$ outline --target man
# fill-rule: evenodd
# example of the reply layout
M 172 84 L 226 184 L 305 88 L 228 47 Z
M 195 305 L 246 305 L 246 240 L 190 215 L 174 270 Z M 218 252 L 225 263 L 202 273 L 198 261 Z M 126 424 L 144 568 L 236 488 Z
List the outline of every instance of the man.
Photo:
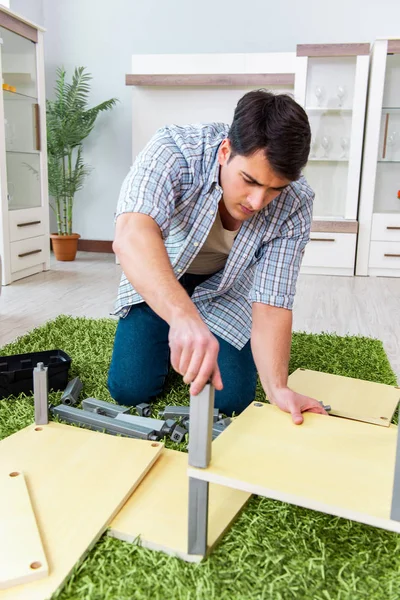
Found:
M 195 396 L 210 379 L 216 389 L 215 404 L 224 414 L 240 413 L 254 398 L 258 370 L 262 385 L 270 401 L 291 414 L 295 424 L 303 423 L 302 411 L 326 413 L 317 401 L 289 390 L 287 381 L 292 329 L 292 309 L 298 272 L 310 230 L 314 194 L 301 174 L 309 155 L 310 129 L 306 113 L 291 97 L 260 90 L 249 92 L 238 102 L 231 127 L 221 123 L 166 127 L 158 131 L 136 160 L 122 187 L 117 210 L 114 248 L 123 270 L 115 313 L 119 317 L 108 381 L 110 393 L 117 402 L 128 405 L 149 401 L 162 391 L 170 361 Z

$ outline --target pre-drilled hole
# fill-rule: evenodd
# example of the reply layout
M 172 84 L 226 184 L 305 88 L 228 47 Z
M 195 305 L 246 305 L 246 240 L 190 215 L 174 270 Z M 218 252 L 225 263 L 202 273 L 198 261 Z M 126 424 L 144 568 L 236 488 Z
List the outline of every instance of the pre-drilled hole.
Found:
M 38 569 L 42 567 L 42 563 L 38 561 L 35 561 L 30 564 L 30 568 L 34 570 Z
M 153 447 L 157 447 L 160 445 L 157 443 L 152 443 L 151 446 Z
M 383 416 L 381 416 L 380 419 L 384 420 L 388 420 L 388 418 Z
M 16 477 L 20 475 L 20 473 L 18 472 L 13 472 L 8 475 L 11 477 Z
M 37 427 L 36 426 L 35 431 L 42 431 L 43 428 L 41 427 Z
M 256 407 L 262 407 L 263 405 L 263 403 L 255 402 L 254 405 Z

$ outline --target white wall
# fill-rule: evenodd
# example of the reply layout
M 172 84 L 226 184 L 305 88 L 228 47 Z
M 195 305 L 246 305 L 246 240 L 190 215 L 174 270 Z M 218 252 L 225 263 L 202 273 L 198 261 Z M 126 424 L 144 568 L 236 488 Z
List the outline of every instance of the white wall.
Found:
M 124 85 L 125 73 L 130 72 L 131 54 L 138 53 L 257 52 L 294 51 L 297 43 L 372 42 L 376 37 L 393 36 L 400 37 L 400 0 L 339 0 L 329 4 L 320 0 L 289 0 L 282 2 L 267 0 L 234 0 L 217 2 L 213 0 L 116 0 L 11 0 L 11 8 L 46 27 L 46 70 L 48 95 L 51 96 L 56 67 L 63 64 L 70 74 L 75 66 L 85 65 L 94 76 L 92 102 L 96 103 L 115 96 L 120 99 L 119 105 L 109 113 L 100 116 L 95 130 L 85 144 L 85 158 L 94 168 L 83 191 L 78 194 L 75 212 L 75 229 L 85 239 L 113 239 L 113 216 L 120 185 L 131 163 L 131 90 Z
M 43 10 L 43 4 L 42 0 L 9 0 L 6 2 L 3 0 L 1 0 L 1 4 L 9 5 L 10 9 L 36 24 L 43 26 L 44 19 Z

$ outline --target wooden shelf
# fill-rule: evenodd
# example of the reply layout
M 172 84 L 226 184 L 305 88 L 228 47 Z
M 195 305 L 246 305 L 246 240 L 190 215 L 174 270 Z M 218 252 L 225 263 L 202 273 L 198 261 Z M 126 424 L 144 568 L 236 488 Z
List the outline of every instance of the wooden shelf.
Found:
M 310 413 L 304 413 L 304 423 L 300 426 L 294 425 L 290 416 L 271 404 L 253 403 L 233 421 L 223 434 L 216 439 L 212 446 L 212 460 L 209 467 L 204 469 L 189 467 L 188 472 L 189 477 L 234 488 L 284 502 L 400 533 L 400 523 L 391 518 L 391 510 L 397 438 L 397 426 L 382 427 L 349 419 L 331 417 Z
M 268 74 L 126 74 L 126 85 L 129 86 L 236 86 L 277 85 L 294 86 L 295 75 L 288 73 L 270 73 Z
M 370 43 L 346 43 L 340 44 L 311 44 L 297 45 L 297 56 L 306 57 L 341 57 L 365 55 L 369 55 L 370 51 Z
M 393 40 L 388 40 L 388 44 L 387 51 L 389 54 L 400 54 L 400 39 L 391 39 Z
M 313 219 L 311 229 L 312 232 L 344 233 L 357 233 L 358 229 L 358 221 L 354 220 L 346 219 Z

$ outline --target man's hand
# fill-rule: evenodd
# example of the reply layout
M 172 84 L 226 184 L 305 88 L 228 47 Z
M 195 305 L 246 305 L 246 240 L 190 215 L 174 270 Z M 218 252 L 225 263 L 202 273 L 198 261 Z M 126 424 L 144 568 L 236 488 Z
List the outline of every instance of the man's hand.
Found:
M 191 384 L 190 392 L 193 396 L 199 394 L 210 379 L 216 390 L 221 390 L 223 386 L 221 376 L 217 362 L 219 347 L 217 340 L 199 316 L 193 317 L 192 315 L 174 318 L 170 323 L 169 342 L 171 353 L 171 363 L 174 369 L 183 376 L 184 383 Z
M 289 388 L 282 388 L 275 391 L 272 398 L 270 399 L 271 403 L 277 405 L 282 410 L 286 412 L 291 413 L 293 422 L 297 425 L 302 424 L 304 419 L 301 413 L 306 411 L 316 413 L 327 415 L 328 414 L 318 401 L 307 396 L 295 392 Z

